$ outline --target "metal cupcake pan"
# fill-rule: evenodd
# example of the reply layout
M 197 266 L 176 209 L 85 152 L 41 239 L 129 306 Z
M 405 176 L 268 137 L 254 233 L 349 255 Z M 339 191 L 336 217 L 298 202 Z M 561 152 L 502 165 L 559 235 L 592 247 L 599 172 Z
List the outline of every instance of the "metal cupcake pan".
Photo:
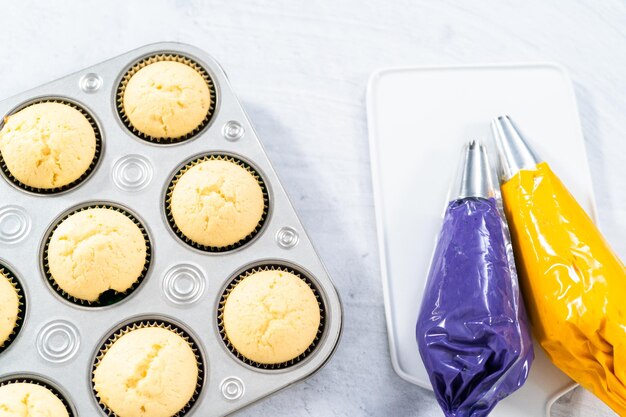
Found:
M 215 416 L 232 413 L 310 376 L 327 362 L 336 348 L 342 330 L 342 311 L 339 297 L 276 175 L 254 130 L 231 88 L 225 73 L 216 61 L 200 49 L 180 43 L 157 43 L 140 48 L 0 102 L 0 116 L 8 115 L 26 103 L 45 99 L 66 100 L 82 107 L 93 117 L 102 134 L 102 146 L 99 161 L 84 181 L 69 190 L 45 195 L 21 189 L 4 176 L 0 183 L 0 261 L 14 273 L 22 286 L 26 297 L 24 320 L 20 331 L 12 342 L 0 355 L 0 382 L 9 378 L 41 378 L 60 389 L 77 415 L 86 416 L 105 415 L 95 400 L 91 382 L 93 360 L 103 341 L 116 329 L 138 317 L 170 320 L 190 330 L 202 355 L 206 372 L 200 396 L 186 415 Z M 47 231 L 70 209 L 103 202 L 126 208 L 140 219 L 151 241 L 152 253 L 149 269 L 141 284 L 121 302 L 104 306 L 77 305 L 59 296 L 46 279 L 41 260 Z M 303 359 L 284 369 L 260 369 L 243 362 L 230 351 L 220 336 L 217 317 L 220 300 L 229 283 L 241 272 L 264 264 L 285 266 L 304 273 L 317 290 L 325 316 L 323 332 L 314 349 Z M 227 252 L 211 253 L 193 248 L 178 237 L 168 223 L 165 202 L 167 187 L 179 168 L 194 157 L 211 153 L 232 155 L 247 162 L 260 174 L 269 195 L 269 207 L 265 222 L 256 236 L 242 246 Z M 207 125 L 194 137 L 175 144 L 152 143 L 136 136 L 121 121 L 116 104 L 118 86 L 126 71 L 139 61 L 149 56 L 163 53 L 178 54 L 191 58 L 207 71 L 213 82 L 217 98 L 213 116 Z

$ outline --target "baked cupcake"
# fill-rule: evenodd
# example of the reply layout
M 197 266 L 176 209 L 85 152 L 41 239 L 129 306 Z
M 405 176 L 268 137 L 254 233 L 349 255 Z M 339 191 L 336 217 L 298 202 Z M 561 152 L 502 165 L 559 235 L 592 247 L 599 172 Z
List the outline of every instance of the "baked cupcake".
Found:
M 189 342 L 179 334 L 165 327 L 134 327 L 121 335 L 105 346 L 96 361 L 93 373 L 93 388 L 100 403 L 120 417 L 172 417 L 185 408 L 194 397 L 198 385 L 199 367 L 197 358 Z
M 174 139 L 184 137 L 190 134 L 203 125 L 209 114 L 212 103 L 211 91 L 207 81 L 199 71 L 186 63 L 170 60 L 158 60 L 142 67 L 131 75 L 123 88 L 121 100 L 123 112 L 131 126 L 139 132 L 151 139 Z
M 314 292 L 304 280 L 290 272 L 279 269 L 265 269 L 254 271 L 239 281 L 226 297 L 222 315 L 224 330 L 227 340 L 238 353 L 250 361 L 264 365 L 273 365 L 292 361 L 307 352 L 317 338 L 321 317 L 319 304 Z
M 88 118 L 77 109 L 67 104 L 56 102 L 41 102 L 29 106 L 5 118 L 5 122 L 0 132 L 0 151 L 7 170 L 19 183 L 31 188 L 47 190 L 62 188 L 75 182 L 89 170 L 96 154 L 96 134 Z
M 232 159 L 224 159 L 207 157 L 191 163 L 174 181 L 169 200 L 169 210 L 177 229 L 188 239 L 197 245 L 212 248 L 225 248 L 243 241 L 256 231 L 264 217 L 266 203 L 263 189 L 259 181 L 252 172 Z
M 16 288 L 9 280 L 7 276 L 3 274 L 0 268 L 0 349 L 6 344 L 15 330 L 20 312 L 20 298 Z
M 141 228 L 127 215 L 113 208 L 107 207 L 90 207 L 71 214 L 57 225 L 49 238 L 45 255 L 49 277 L 56 287 L 73 299 L 89 302 L 97 302 L 102 294 L 110 290 L 120 293 L 125 293 L 142 277 L 147 264 L 148 246 Z
M 66 407 L 59 397 L 46 387 L 30 382 L 11 382 L 4 385 L 0 386 L 0 416 L 41 416 L 70 417 Z

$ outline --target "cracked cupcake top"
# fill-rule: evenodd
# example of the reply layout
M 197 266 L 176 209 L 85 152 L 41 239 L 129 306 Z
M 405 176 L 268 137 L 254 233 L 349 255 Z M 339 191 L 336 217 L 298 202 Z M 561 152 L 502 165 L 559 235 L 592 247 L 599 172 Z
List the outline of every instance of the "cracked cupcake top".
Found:
M 96 301 L 103 292 L 112 289 L 119 292 L 125 292 L 136 282 L 141 275 L 146 262 L 147 249 L 145 239 L 140 228 L 127 216 L 111 208 L 90 208 L 73 213 L 60 223 L 51 236 L 47 252 L 49 270 L 52 278 L 60 288 L 71 296 L 81 300 Z
M 132 330 L 118 338 L 104 353 L 97 365 L 93 376 L 94 388 L 100 401 L 120 417 L 170 417 L 182 410 L 193 396 L 196 388 L 198 375 L 198 364 L 193 350 L 185 339 L 172 331 L 161 327 L 145 327 Z
M 124 90 L 123 97 L 123 105 L 124 111 L 133 127 L 148 136 L 161 139 L 168 138 L 177 138 L 189 134 L 202 124 L 209 111 L 211 103 L 211 96 L 209 88 L 205 80 L 200 73 L 190 66 L 183 63 L 172 61 L 158 61 L 150 64 L 142 68 L 131 77 Z
M 19 299 L 18 294 L 14 286 L 9 281 L 7 277 L 0 272 L 0 348 L 7 341 L 14 330 L 17 322 L 19 311 Z
M 63 403 L 55 394 L 45 387 L 33 383 L 25 382 L 17 382 L 0 386 L 0 416 L 42 416 L 69 417 L 67 410 Z
M 185 236 L 200 245 L 215 247 L 224 247 L 234 244 L 243 239 L 255 230 L 263 215 L 264 209 L 263 191 L 253 174 L 241 166 L 229 161 L 213 159 L 198 163 L 188 170 L 176 181 L 171 199 L 171 212 L 176 225 Z
M 305 352 L 315 340 L 321 319 L 319 304 L 312 290 L 302 279 L 291 273 L 280 270 L 263 270 L 253 273 L 240 281 L 227 297 L 223 312 L 224 328 L 228 339 L 240 354 L 252 361 L 263 364 L 276 364 L 286 362 L 296 358 Z
M 90 122 L 80 111 L 66 104 L 54 102 L 42 102 L 27 107 L 5 118 L 5 123 L 0 132 L 0 151 L 9 171 L 19 182 L 34 188 L 51 189 L 65 186 L 80 178 L 88 169 L 95 155 L 96 137 Z

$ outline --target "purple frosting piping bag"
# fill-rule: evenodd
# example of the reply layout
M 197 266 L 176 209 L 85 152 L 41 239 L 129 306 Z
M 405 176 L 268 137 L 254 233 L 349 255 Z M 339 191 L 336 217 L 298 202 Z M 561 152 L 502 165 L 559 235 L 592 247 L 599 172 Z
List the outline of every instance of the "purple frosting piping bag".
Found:
M 466 145 L 458 182 L 446 209 L 443 222 L 431 264 L 424 295 L 416 326 L 417 344 L 436 396 L 446 417 L 486 417 L 498 402 L 522 386 L 526 379 L 534 356 L 528 322 L 519 289 L 508 232 L 504 218 L 498 208 L 485 146 L 473 141 Z

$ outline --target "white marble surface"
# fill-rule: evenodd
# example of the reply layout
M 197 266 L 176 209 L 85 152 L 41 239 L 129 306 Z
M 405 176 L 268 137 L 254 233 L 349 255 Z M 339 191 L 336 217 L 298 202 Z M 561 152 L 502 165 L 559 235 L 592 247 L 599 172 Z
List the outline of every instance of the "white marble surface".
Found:
M 165 40 L 182 41 L 204 48 L 222 63 L 260 135 L 285 186 L 344 299 L 346 325 L 342 342 L 331 364 L 310 379 L 244 411 L 240 415 L 279 416 L 440 416 L 432 394 L 399 379 L 391 368 L 388 352 L 377 255 L 364 104 L 365 85 L 369 74 L 380 67 L 412 65 L 540 61 L 556 61 L 568 69 L 574 80 L 603 230 L 621 257 L 626 258 L 626 195 L 624 191 L 626 169 L 626 1 L 475 0 L 471 2 L 398 0 L 288 1 L 237 0 L 232 2 L 85 0 L 49 2 L 26 0 L 0 3 L 0 97 L 5 97 L 147 43 Z M 612 415 L 597 399 L 581 390 L 560 401 L 553 414 L 558 416 L 603 417 Z

